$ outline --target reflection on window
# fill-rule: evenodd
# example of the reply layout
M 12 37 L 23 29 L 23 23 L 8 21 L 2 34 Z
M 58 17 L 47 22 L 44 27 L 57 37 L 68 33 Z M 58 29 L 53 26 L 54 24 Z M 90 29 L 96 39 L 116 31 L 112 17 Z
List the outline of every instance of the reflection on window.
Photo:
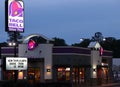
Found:
M 66 81 L 70 80 L 70 68 L 69 67 L 65 68 L 61 67 L 62 68 L 58 68 L 57 71 L 58 71 L 57 75 L 58 81 Z
M 28 80 L 31 80 L 40 81 L 40 68 L 28 68 Z
M 14 73 L 15 75 L 14 71 L 10 70 L 12 71 L 9 70 L 4 72 L 4 77 L 3 75 L 4 80 L 14 80 Z
M 73 68 L 72 72 L 72 76 L 73 82 L 77 83 L 81 83 L 84 82 L 84 68 L 80 68 L 74 67 L 76 68 Z

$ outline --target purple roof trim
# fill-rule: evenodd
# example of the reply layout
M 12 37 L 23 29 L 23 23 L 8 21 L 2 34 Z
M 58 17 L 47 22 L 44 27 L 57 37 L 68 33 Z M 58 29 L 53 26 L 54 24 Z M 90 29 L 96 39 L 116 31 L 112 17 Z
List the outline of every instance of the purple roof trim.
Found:
M 91 50 L 87 49 L 76 48 L 72 47 L 68 48 L 63 47 L 59 48 L 60 47 L 56 48 L 58 47 L 54 48 L 53 49 L 53 53 L 72 53 L 85 54 L 91 54 Z
M 102 56 L 113 56 L 112 52 L 108 51 L 104 51 Z
M 3 48 L 5 49 L 1 49 L 1 54 L 13 54 L 14 52 L 14 48 Z M 16 53 L 18 53 L 18 48 L 16 48 Z
M 53 53 L 72 53 L 85 54 L 89 54 L 90 55 L 91 54 L 91 50 L 90 49 L 86 49 L 73 47 L 53 47 Z M 15 47 L 11 48 L 7 47 L 9 48 L 2 48 L 1 50 L 1 54 L 14 54 L 14 48 Z M 104 51 L 102 56 L 113 56 L 112 52 L 110 51 Z M 18 53 L 18 48 L 16 48 L 16 53 Z

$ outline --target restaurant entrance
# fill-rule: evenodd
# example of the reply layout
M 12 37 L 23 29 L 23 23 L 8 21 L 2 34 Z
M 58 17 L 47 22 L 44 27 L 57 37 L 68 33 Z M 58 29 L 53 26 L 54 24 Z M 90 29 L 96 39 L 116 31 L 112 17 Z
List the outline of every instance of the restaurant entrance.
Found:
M 40 82 L 40 68 L 38 67 L 31 67 L 29 68 L 28 69 L 28 75 L 27 73 L 28 77 L 28 81 L 31 83 L 36 82 Z

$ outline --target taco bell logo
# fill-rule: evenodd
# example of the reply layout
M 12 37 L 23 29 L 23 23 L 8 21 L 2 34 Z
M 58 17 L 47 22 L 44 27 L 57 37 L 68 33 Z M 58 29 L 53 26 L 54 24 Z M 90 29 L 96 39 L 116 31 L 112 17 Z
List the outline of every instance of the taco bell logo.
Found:
M 10 3 L 9 8 L 9 15 L 15 17 L 15 16 L 22 17 L 23 15 L 23 8 L 20 2 L 16 1 L 14 1 Z
M 24 16 L 23 12 L 24 12 L 23 6 L 23 2 L 21 1 L 17 1 L 19 0 L 15 1 L 17 0 L 9 0 L 8 7 L 8 23 L 9 31 L 18 31 L 23 32 L 24 30 L 23 31 L 24 27 L 24 21 L 23 16 Z

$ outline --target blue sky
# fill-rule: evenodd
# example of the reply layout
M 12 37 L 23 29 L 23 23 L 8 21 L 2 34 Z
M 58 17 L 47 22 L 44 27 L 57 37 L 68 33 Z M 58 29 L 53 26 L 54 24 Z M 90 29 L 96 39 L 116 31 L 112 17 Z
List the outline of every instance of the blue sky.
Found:
M 102 32 L 103 36 L 106 37 L 114 37 L 118 39 L 120 39 L 120 0 L 22 0 L 24 1 L 25 9 L 25 32 L 22 34 L 25 36 L 33 33 L 42 34 L 48 37 L 48 38 L 57 37 L 65 39 L 65 41 L 69 44 L 81 42 L 78 40 L 81 38 L 91 38 L 91 36 L 93 36 L 95 32 Z M 0 39 L 0 42 L 5 41 L 7 37 L 7 33 L 4 30 L 4 1 L 6 0 L 0 0 L 0 37 L 3 39 Z

